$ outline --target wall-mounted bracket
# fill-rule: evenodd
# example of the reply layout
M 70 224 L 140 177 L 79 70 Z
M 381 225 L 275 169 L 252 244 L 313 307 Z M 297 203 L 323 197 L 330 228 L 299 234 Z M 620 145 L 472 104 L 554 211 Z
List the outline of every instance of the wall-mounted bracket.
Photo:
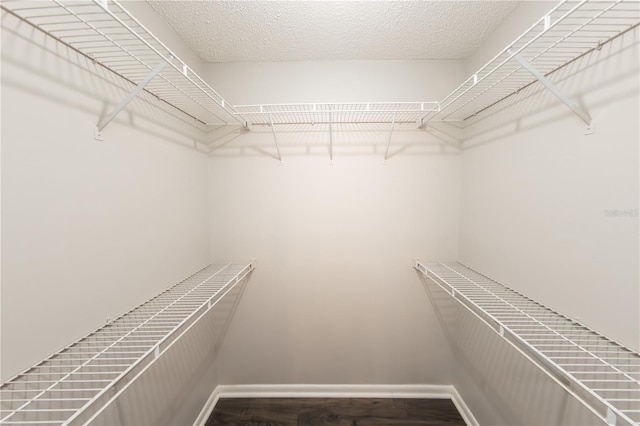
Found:
M 617 417 L 615 413 L 611 408 L 607 408 L 607 409 L 606 417 L 607 425 L 612 426 L 616 426 L 617 422 Z
M 157 76 L 167 63 L 167 60 L 161 60 L 161 61 L 129 94 L 126 98 L 121 101 L 114 109 L 97 124 L 94 133 L 94 137 L 98 140 L 102 140 L 101 132 L 144 88 L 155 76 Z
M 552 83 L 531 64 L 518 54 L 512 56 L 530 73 L 554 95 L 577 115 L 581 120 L 587 124 L 587 134 L 593 133 L 593 121 L 589 113 L 568 97 L 558 88 Z M 511 49 L 507 53 L 512 54 Z
M 278 159 L 282 165 L 282 159 L 277 139 L 277 137 L 272 117 L 272 116 L 269 112 L 269 121 L 273 136 L 276 147 Z
M 544 27 L 543 31 L 545 32 L 548 31 L 551 26 L 551 16 L 549 15 L 545 15 L 544 18 L 543 23 Z
M 397 114 L 395 111 L 393 114 L 391 126 L 390 130 L 386 149 L 384 158 L 384 162 L 385 166 L 387 164 L 387 160 L 389 156 L 390 144 L 391 144 L 392 136 L 394 130 Z

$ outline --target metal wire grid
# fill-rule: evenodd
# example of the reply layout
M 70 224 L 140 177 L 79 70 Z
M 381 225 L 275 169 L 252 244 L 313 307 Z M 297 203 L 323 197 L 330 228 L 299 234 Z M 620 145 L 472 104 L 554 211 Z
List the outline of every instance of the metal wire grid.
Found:
M 575 394 L 609 425 L 623 424 L 636 425 L 640 424 L 640 354 L 535 301 L 512 289 L 489 278 L 459 263 L 416 263 L 416 268 L 490 325 L 502 336 L 515 343 Z
M 438 106 L 437 102 L 397 102 L 393 103 L 319 103 L 285 104 L 241 105 L 233 106 L 237 114 L 243 116 L 251 125 L 308 124 L 392 124 L 419 123 L 420 119 L 428 112 L 437 110 Z
M 440 110 L 425 114 L 423 121 L 436 120 L 464 121 L 537 81 L 514 57 L 518 54 L 531 64 L 543 75 L 548 75 L 596 49 L 621 34 L 638 26 L 640 22 L 640 2 L 636 0 L 564 0 L 555 7 L 500 53 L 448 95 L 440 103 Z
M 78 1 L 74 0 L 32 1 L 8 0 L 1 3 L 0 8 L 37 28 L 72 49 L 109 69 L 135 85 L 144 79 L 162 61 L 168 62 L 160 73 L 146 86 L 145 90 L 204 124 L 226 124 L 230 121 L 245 125 L 245 120 L 214 90 L 115 0 Z
M 227 264 L 223 265 L 211 265 L 172 287 L 6 382 L 0 386 L 0 425 L 34 424 L 43 425 L 65 425 L 87 419 L 100 410 L 113 395 L 108 392 L 133 380 L 140 371 L 156 359 L 197 320 L 206 313 L 253 269 L 252 264 L 244 265 Z
M 468 118 L 536 81 L 513 57 L 520 54 L 543 74 L 547 75 L 607 42 L 618 35 L 638 25 L 640 18 L 640 3 L 636 0 L 564 0 L 509 46 L 440 102 L 407 103 L 301 104 L 231 106 L 115 0 L 67 1 L 60 0 L 29 2 L 18 0 L 8 0 L 0 5 L 2 9 L 15 15 L 70 47 L 113 71 L 134 84 L 142 80 L 163 60 L 169 63 L 147 87 L 147 91 L 205 124 L 226 124 L 232 119 L 244 125 L 248 123 L 260 125 L 280 124 L 349 123 L 394 123 L 403 123 L 434 120 L 461 120 Z

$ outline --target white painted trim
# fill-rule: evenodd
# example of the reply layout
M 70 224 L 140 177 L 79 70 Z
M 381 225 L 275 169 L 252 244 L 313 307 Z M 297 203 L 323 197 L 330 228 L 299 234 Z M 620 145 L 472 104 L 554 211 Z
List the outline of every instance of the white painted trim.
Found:
M 453 402 L 456 406 L 461 415 L 468 426 L 479 426 L 479 423 L 455 387 L 451 385 L 451 398 Z
M 194 422 L 192 426 L 204 426 L 212 412 L 220 397 L 219 388 L 221 386 L 216 386 L 216 387 L 206 402 L 198 416 Z
M 324 385 L 292 384 L 290 385 L 221 385 L 217 388 L 222 398 L 264 398 L 269 397 L 294 398 L 298 397 L 319 398 L 371 398 L 375 397 L 392 398 L 407 398 L 411 397 L 430 398 L 451 398 L 451 386 L 439 385 Z
M 319 385 L 297 384 L 282 384 L 278 385 L 218 385 L 211 395 L 194 423 L 194 426 L 203 426 L 220 398 L 300 398 L 304 397 L 311 398 L 410 398 L 451 399 L 455 405 L 468 426 L 479 426 L 477 421 L 455 388 L 450 385 Z

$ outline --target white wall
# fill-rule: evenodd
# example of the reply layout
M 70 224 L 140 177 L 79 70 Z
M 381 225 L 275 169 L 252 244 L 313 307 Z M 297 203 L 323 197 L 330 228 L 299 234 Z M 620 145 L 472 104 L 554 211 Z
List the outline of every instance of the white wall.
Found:
M 640 349 L 639 229 L 638 224 L 640 112 L 639 51 L 638 47 L 639 33 L 637 29 L 551 76 L 551 80 L 568 95 L 586 108 L 595 120 L 596 132 L 585 136 L 586 126 L 552 95 L 535 85 L 477 117 L 476 123 L 466 129 L 463 147 L 460 240 L 460 260 L 636 350 Z M 526 392 L 536 389 L 535 394 L 554 395 L 559 388 L 535 372 L 504 374 L 508 366 L 518 365 L 518 358 L 487 343 L 496 339 L 472 330 L 463 314 L 453 335 L 459 346 L 453 350 L 461 367 L 455 374 L 454 384 L 482 424 L 588 424 L 594 422 L 586 411 L 561 392 L 554 402 L 526 398 Z M 500 50 L 498 40 L 519 34 L 535 20 L 534 12 L 543 5 L 525 4 L 514 12 L 468 63 L 480 65 Z M 612 216 L 612 211 L 623 212 L 621 216 Z M 522 381 L 532 385 L 523 389 Z M 472 336 L 480 336 L 474 344 Z
M 441 383 L 446 376 L 447 354 L 440 331 L 411 267 L 411 257 L 455 258 L 457 249 L 454 237 L 457 217 L 459 157 L 401 158 L 390 166 L 383 166 L 372 157 L 349 158 L 335 166 L 328 165 L 325 158 L 301 157 L 281 166 L 271 158 L 214 159 L 211 164 L 212 214 L 214 218 L 212 241 L 214 258 L 258 258 L 258 266 L 244 295 L 221 351 L 218 369 L 221 383 Z
M 512 284 L 529 295 L 636 349 L 640 348 L 640 313 L 638 230 L 638 141 L 640 137 L 639 114 L 639 32 L 635 30 L 612 42 L 593 54 L 554 74 L 552 78 L 562 90 L 585 107 L 595 120 L 596 132 L 585 136 L 586 126 L 561 103 L 538 85 L 505 103 L 498 114 L 485 116 L 467 130 L 463 160 L 463 188 L 461 230 L 461 259 L 474 265 L 484 272 Z M 626 211 L 622 217 L 611 217 L 609 211 Z
M 234 104 L 248 104 L 326 102 L 393 102 L 438 101 L 460 82 L 464 73 L 464 60 L 403 61 L 328 61 L 206 64 L 203 76 Z
M 3 15 L 2 44 L 2 338 L 2 381 L 10 377 L 103 324 L 107 317 L 117 316 L 207 264 L 210 258 L 207 207 L 207 156 L 192 149 L 194 129 L 184 123 L 174 111 L 164 111 L 153 98 L 139 98 L 105 129 L 103 142 L 94 141 L 93 130 L 99 118 L 124 97 L 129 89 L 120 80 L 11 17 Z
M 450 353 L 430 304 L 412 268 L 412 257 L 456 259 L 460 166 L 459 153 L 427 133 L 404 130 L 395 133 L 388 165 L 382 163 L 388 132 L 337 128 L 335 135 L 335 166 L 329 165 L 327 129 L 278 128 L 283 164 L 273 158 L 275 148 L 269 128 L 235 138 L 212 154 L 209 177 L 213 259 L 257 259 L 257 267 L 245 292 L 217 359 L 220 384 L 257 383 L 332 383 L 337 384 L 448 383 Z M 460 78 L 461 62 L 347 62 L 210 65 L 210 82 L 236 96 L 235 102 L 264 102 L 426 100 L 438 98 Z

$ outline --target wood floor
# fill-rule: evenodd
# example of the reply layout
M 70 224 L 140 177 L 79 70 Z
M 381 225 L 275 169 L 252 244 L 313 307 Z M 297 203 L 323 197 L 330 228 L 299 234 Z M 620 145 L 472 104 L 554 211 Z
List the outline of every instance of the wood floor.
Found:
M 427 425 L 432 426 L 464 426 L 465 422 L 450 399 L 408 399 L 336 398 L 266 398 L 238 399 L 233 398 L 219 400 L 205 426 L 235 425 L 250 426 L 300 426 L 305 425 L 322 426 L 326 425 L 337 426 Z

